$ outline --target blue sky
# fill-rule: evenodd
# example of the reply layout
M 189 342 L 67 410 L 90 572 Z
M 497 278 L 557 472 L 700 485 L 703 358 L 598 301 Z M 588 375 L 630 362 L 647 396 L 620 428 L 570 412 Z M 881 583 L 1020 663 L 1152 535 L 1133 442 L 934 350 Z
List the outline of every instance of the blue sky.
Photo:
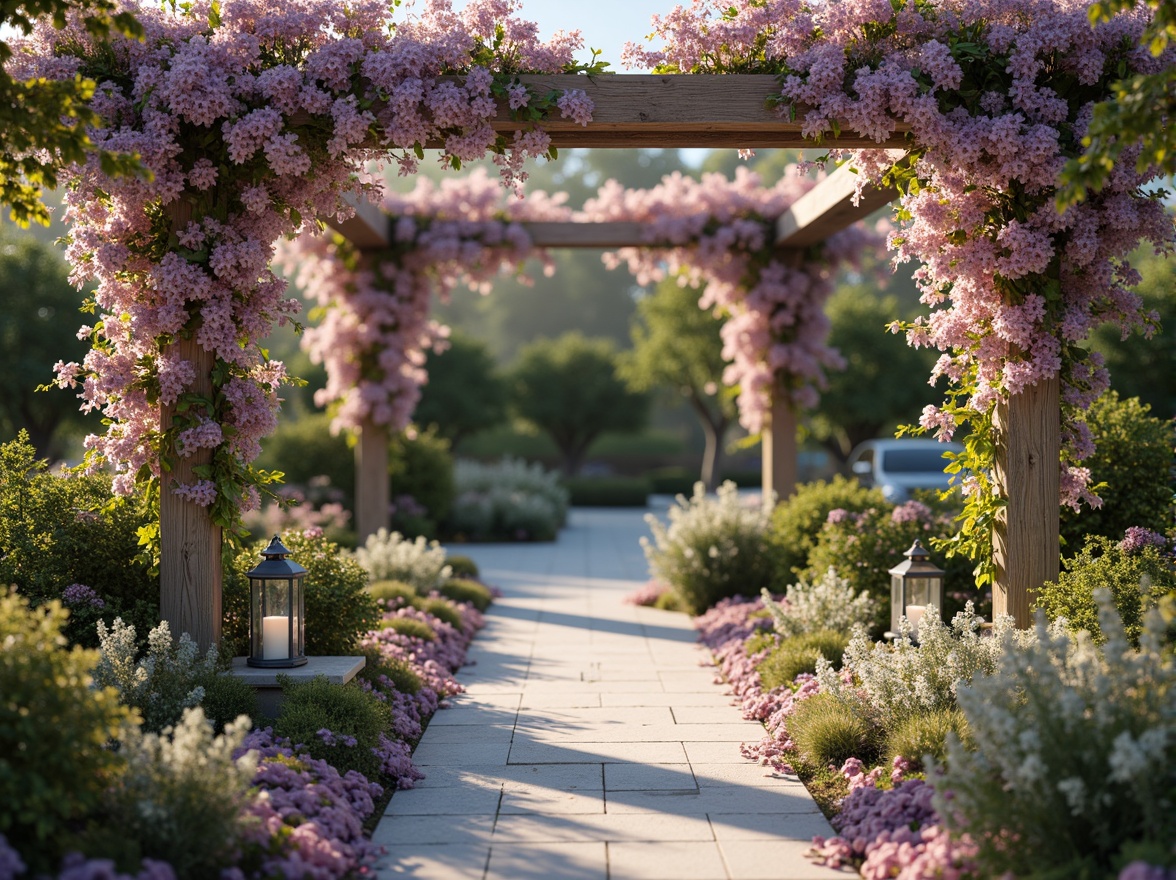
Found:
M 678 3 L 687 4 L 685 0 L 559 0 L 522 0 L 521 18 L 537 22 L 544 39 L 559 29 L 569 31 L 579 28 L 585 39 L 585 50 L 577 60 L 589 60 L 588 47 L 602 50 L 601 58 L 612 65 L 611 70 L 617 73 L 636 73 L 644 71 L 623 69 L 620 63 L 621 49 L 626 41 L 643 42 L 650 29 L 651 14 L 666 14 Z M 461 9 L 465 4 L 464 0 L 454 0 L 454 9 Z

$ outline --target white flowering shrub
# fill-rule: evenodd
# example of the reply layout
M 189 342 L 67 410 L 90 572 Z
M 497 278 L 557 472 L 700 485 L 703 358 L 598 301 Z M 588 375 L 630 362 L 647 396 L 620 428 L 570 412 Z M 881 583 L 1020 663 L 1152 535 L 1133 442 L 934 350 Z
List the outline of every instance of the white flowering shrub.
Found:
M 1152 852 L 1156 864 L 1171 864 L 1176 833 L 1176 660 L 1161 648 L 1164 624 L 1155 610 L 1148 615 L 1138 651 L 1131 648 L 1108 590 L 1097 594 L 1105 645 L 1100 649 L 1086 632 L 1074 636 L 1061 627 L 1038 625 L 1036 639 L 1019 642 L 1009 630 L 997 634 L 997 666 L 958 690 L 958 702 L 967 718 L 973 741 L 969 750 L 949 742 L 946 765 L 928 776 L 936 788 L 936 808 L 957 833 L 965 831 L 981 845 L 982 876 L 998 876 L 1007 871 L 1019 876 L 1113 876 L 1123 862 Z
M 139 709 L 145 730 L 156 732 L 179 721 L 183 712 L 200 704 L 206 694 L 202 682 L 217 674 L 218 653 L 215 645 L 210 646 L 203 659 L 196 643 L 184 632 L 178 641 L 173 641 L 168 623 L 163 621 L 149 632 L 146 652 L 140 659 L 136 628 L 116 617 L 109 630 L 101 620 L 97 624 L 100 658 L 93 674 L 95 685 L 114 687 L 119 693 L 120 703 Z
M 812 633 L 821 630 L 832 630 L 845 633 L 851 632 L 856 624 L 868 625 L 875 614 L 876 602 L 865 590 L 858 594 L 846 578 L 840 577 L 831 566 L 821 578 L 810 583 L 802 578 L 787 588 L 785 602 L 776 602 L 766 588 L 761 593 L 764 606 L 772 618 L 775 631 L 784 638 Z
M 541 465 L 507 457 L 499 462 L 488 464 L 467 460 L 457 460 L 454 469 L 455 498 L 447 523 L 450 531 L 473 539 L 552 540 L 566 519 L 569 496 L 557 473 L 545 470 Z
M 411 540 L 396 532 L 382 528 L 367 538 L 364 546 L 356 549 L 355 558 L 372 581 L 395 580 L 411 585 L 424 595 L 439 588 L 450 576 L 452 572 L 446 561 L 446 553 L 437 541 L 427 541 L 422 535 Z
M 910 626 L 904 617 L 899 638 L 894 643 L 872 642 L 863 627 L 857 627 L 844 653 L 840 673 L 826 662 L 818 662 L 817 675 L 823 692 L 832 694 L 855 713 L 888 730 L 914 714 L 950 708 L 956 704 L 957 689 L 979 675 L 990 674 L 996 669 L 1009 645 L 1020 646 L 1033 642 L 1034 633 L 1017 630 L 1011 617 L 1003 616 L 995 620 L 992 637 L 980 633 L 982 622 L 969 602 L 965 610 L 955 615 L 950 626 L 941 621 L 938 609 L 928 606 L 919 628 L 920 643 L 916 645 L 910 638 Z
M 218 877 L 221 870 L 234 862 L 245 827 L 240 821 L 241 811 L 247 800 L 258 761 L 257 751 L 248 751 L 235 760 L 232 753 L 240 747 L 252 724 L 246 715 L 226 725 L 223 735 L 215 735 L 201 708 L 186 709 L 178 723 L 158 733 L 144 732 L 132 724 L 124 733 L 119 751 L 126 757 L 125 769 L 106 794 L 101 829 L 94 829 L 86 853 L 112 857 L 134 847 L 136 857 L 163 859 L 172 864 L 178 877 Z
M 774 584 L 778 574 L 775 550 L 766 539 L 770 523 L 769 511 L 763 507 L 748 508 L 740 502 L 735 484 L 728 481 L 718 488 L 717 498 L 708 497 L 701 482 L 696 483 L 691 499 L 679 495 L 668 513 L 668 526 L 651 514 L 646 516 L 654 539 L 642 538 L 641 542 L 653 578 L 669 584 L 689 611 L 699 613 L 727 596 L 754 595 Z

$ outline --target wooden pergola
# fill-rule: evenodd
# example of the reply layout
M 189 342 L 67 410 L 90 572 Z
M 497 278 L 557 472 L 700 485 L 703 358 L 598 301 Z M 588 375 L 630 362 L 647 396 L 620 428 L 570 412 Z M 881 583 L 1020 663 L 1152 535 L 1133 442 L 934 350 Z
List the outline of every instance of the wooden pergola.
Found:
M 814 143 L 801 135 L 804 108 L 798 108 L 793 121 L 781 118 L 766 100 L 780 90 L 775 77 L 762 75 L 614 75 L 591 78 L 580 76 L 520 76 L 535 91 L 584 89 L 595 102 L 593 120 L 586 128 L 568 120 L 551 120 L 543 125 L 557 148 L 814 148 Z M 994 612 L 1012 614 L 1020 627 L 1030 625 L 1033 590 L 1058 576 L 1060 555 L 1058 514 L 1060 435 L 1059 379 L 1053 379 L 1028 389 L 997 408 L 998 443 L 996 477 L 1008 500 L 995 535 Z M 221 625 L 220 531 L 198 507 L 165 491 L 161 503 L 161 611 L 175 632 L 188 631 L 203 645 L 219 640 Z M 776 246 L 798 251 L 824 239 L 890 202 L 896 193 L 869 187 L 854 205 L 855 175 L 843 167 L 796 202 L 777 222 Z M 357 452 L 358 472 L 357 524 L 362 537 L 388 522 L 387 431 L 368 425 L 362 432 Z M 783 399 L 774 401 L 763 437 L 763 486 L 782 499 L 792 494 L 796 480 L 796 417 Z M 635 223 L 527 223 L 534 244 L 544 247 L 614 248 L 649 245 Z M 387 217 L 367 204 L 335 228 L 362 250 L 378 251 L 389 244 Z M 902 150 L 907 144 L 903 127 L 882 143 L 860 137 L 844 125 L 836 147 Z M 501 107 L 494 129 L 507 134 L 526 127 Z M 200 350 L 184 354 L 196 364 L 198 376 L 211 374 L 211 356 Z M 183 461 L 173 476 L 190 480 L 190 469 L 202 462 L 197 458 Z

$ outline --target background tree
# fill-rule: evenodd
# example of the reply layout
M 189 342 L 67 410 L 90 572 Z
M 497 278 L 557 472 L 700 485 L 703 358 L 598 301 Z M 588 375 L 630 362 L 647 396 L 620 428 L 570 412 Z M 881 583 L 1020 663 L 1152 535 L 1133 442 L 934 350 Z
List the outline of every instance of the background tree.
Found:
M 4 351 L 4 368 L 0 373 L 0 437 L 13 438 L 21 428 L 26 429 L 39 458 L 61 458 L 65 450 L 58 429 L 69 423 L 77 424 L 82 420 L 74 397 L 57 389 L 37 393 L 36 388 L 52 381 L 55 361 L 81 361 L 87 348 L 77 337 L 81 297 L 69 282 L 66 266 L 58 250 L 6 224 L 0 224 L 0 286 L 5 306 L 0 312 L 0 351 Z
M 15 55 L 7 40 L 15 29 L 28 35 L 37 19 L 50 16 L 56 26 L 63 27 L 71 16 L 79 16 L 87 31 L 100 40 L 114 31 L 130 36 L 142 34 L 142 29 L 130 12 L 115 12 L 117 4 L 111 0 L 0 0 L 0 153 L 0 201 L 9 206 L 12 219 L 26 227 L 31 220 L 47 225 L 50 217 L 41 200 L 43 189 L 57 187 L 57 170 L 70 163 L 84 163 L 93 146 L 85 130 L 97 119 L 85 104 L 94 93 L 95 81 L 79 76 L 69 82 L 15 78 L 10 71 L 19 68 L 19 62 L 11 64 Z M 132 173 L 140 167 L 135 157 L 100 151 L 100 160 L 106 172 Z
M 674 390 L 689 403 L 703 430 L 706 443 L 699 477 L 710 491 L 714 489 L 718 476 L 718 466 L 727 432 L 737 416 L 734 389 L 723 386 L 722 377 L 724 366 L 720 333 L 721 320 L 698 306 L 699 292 L 697 287 L 679 285 L 677 279 L 669 278 L 660 283 L 652 294 L 641 298 L 637 304 L 637 313 L 631 327 L 633 350 L 621 355 L 620 374 L 634 391 L 645 392 L 660 387 Z
M 486 345 L 462 334 L 454 334 L 447 349 L 440 353 L 430 353 L 427 362 L 428 382 L 422 389 L 422 394 L 413 419 L 423 427 L 432 427 L 455 448 L 463 438 L 503 423 L 507 414 L 507 388 Z
M 596 438 L 606 431 L 637 430 L 643 426 L 648 412 L 648 397 L 629 390 L 617 373 L 615 344 L 609 339 L 590 339 L 574 331 L 553 340 L 540 339 L 524 347 L 509 375 L 512 405 L 520 417 L 551 436 L 563 458 L 563 472 L 570 477 L 579 472 L 588 449 Z
M 886 325 L 904 315 L 897 296 L 879 297 L 868 285 L 843 285 L 829 299 L 826 310 L 831 322 L 830 343 L 838 349 L 847 362 L 846 370 L 828 374 L 829 385 L 809 423 L 814 436 L 843 462 L 858 443 L 893 431 L 901 423 L 916 423 L 924 405 L 937 399 L 935 392 L 927 386 L 926 379 L 936 357 L 928 350 L 908 347 L 903 336 L 887 332 Z

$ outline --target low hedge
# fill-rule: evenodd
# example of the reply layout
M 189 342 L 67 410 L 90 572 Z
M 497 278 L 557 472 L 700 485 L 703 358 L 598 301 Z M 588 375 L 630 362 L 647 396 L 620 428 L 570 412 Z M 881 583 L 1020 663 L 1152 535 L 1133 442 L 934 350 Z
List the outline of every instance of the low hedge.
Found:
M 573 506 L 602 507 L 646 507 L 652 488 L 650 481 L 643 477 L 592 477 L 590 478 L 569 478 L 565 482 Z

